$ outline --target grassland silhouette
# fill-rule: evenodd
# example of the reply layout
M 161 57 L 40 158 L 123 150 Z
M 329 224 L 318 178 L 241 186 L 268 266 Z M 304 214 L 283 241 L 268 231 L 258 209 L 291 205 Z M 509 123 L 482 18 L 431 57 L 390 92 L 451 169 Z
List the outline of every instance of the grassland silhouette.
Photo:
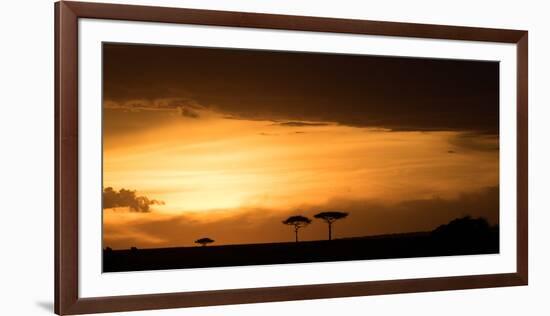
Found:
M 295 238 L 293 242 L 205 246 L 215 242 L 209 237 L 203 237 L 194 242 L 200 246 L 146 249 L 138 249 L 134 247 L 124 250 L 116 250 L 106 247 L 103 252 L 103 272 L 135 271 L 192 268 L 256 265 L 319 262 L 424 257 L 499 253 L 499 225 L 491 226 L 485 218 L 473 218 L 469 216 L 455 219 L 431 231 L 344 238 L 333 238 L 332 227 L 336 221 L 346 218 L 350 214 L 343 212 L 322 212 L 313 217 L 328 224 L 328 240 L 299 241 L 298 232 L 312 223 L 312 219 L 299 215 L 290 216 L 281 223 L 292 226 Z

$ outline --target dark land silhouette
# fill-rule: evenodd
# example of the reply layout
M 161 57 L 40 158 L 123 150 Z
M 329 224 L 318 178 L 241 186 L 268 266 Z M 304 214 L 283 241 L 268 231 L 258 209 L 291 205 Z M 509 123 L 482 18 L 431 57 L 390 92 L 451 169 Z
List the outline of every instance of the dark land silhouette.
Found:
M 114 250 L 107 247 L 103 253 L 103 272 L 111 272 L 155 270 L 191 268 L 298 263 L 378 259 L 405 258 L 499 253 L 499 226 L 490 226 L 485 219 L 465 217 L 456 219 L 429 232 L 419 232 L 347 238 L 338 238 L 330 240 L 274 243 L 228 245 L 148 249 Z

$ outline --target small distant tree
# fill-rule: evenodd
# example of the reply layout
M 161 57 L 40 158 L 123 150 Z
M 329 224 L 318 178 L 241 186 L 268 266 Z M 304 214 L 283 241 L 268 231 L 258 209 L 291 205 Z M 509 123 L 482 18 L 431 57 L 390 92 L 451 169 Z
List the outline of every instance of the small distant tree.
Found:
M 295 241 L 298 242 L 298 230 L 303 227 L 304 227 L 310 224 L 312 220 L 304 216 L 299 215 L 293 216 L 292 216 L 281 222 L 286 225 L 292 226 L 294 227 L 295 237 Z
M 208 245 L 209 244 L 214 242 L 215 241 L 207 237 L 203 238 L 202 238 L 195 241 L 195 243 L 202 245 L 203 247 Z
M 344 212 L 330 211 L 332 212 L 322 212 L 318 214 L 314 215 L 315 218 L 324 220 L 328 225 L 328 239 L 332 241 L 332 224 L 336 221 L 340 219 L 342 219 L 348 216 L 348 213 Z

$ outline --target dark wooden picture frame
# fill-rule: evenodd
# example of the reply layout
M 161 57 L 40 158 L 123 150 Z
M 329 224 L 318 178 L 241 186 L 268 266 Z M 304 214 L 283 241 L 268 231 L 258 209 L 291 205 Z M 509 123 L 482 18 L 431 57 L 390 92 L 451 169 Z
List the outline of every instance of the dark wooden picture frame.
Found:
M 61 315 L 200 306 L 327 298 L 492 287 L 527 285 L 528 281 L 528 147 L 527 107 L 528 103 L 528 31 L 449 26 L 279 15 L 172 8 L 90 3 L 61 1 L 55 4 L 55 312 Z M 511 43 L 517 45 L 517 271 L 513 273 L 362 282 L 258 288 L 106 297 L 79 298 L 78 219 L 78 23 L 79 18 L 156 22 L 289 30 L 423 38 Z

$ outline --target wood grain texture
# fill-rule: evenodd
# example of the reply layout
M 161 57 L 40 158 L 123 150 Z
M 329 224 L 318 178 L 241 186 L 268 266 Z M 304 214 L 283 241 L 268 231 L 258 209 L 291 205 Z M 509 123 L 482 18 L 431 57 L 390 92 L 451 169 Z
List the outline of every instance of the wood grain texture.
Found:
M 526 31 L 517 44 L 517 273 L 527 285 L 528 279 L 528 34 Z
M 246 13 L 91 3 L 69 2 L 62 1 L 55 4 L 55 313 L 62 315 L 215 305 L 234 304 L 387 294 L 525 285 L 528 279 L 527 164 L 528 43 L 526 31 L 403 23 Z M 513 43 L 517 45 L 517 207 L 517 273 L 365 282 L 210 291 L 89 298 L 79 298 L 78 293 L 78 83 L 78 18 L 89 18 L 242 27 L 357 34 Z
M 55 202 L 56 206 L 55 227 L 55 269 L 56 273 L 55 300 L 55 311 L 60 314 L 65 312 L 78 301 L 78 101 L 77 97 L 78 91 L 78 70 L 77 49 L 78 37 L 77 17 L 74 12 L 63 3 L 57 3 L 55 8 L 56 12 L 56 39 L 55 48 L 56 52 L 55 79 L 56 92 L 55 145 L 55 169 L 56 175 Z
M 426 38 L 517 43 L 525 31 L 498 29 L 407 23 L 402 23 L 362 20 L 269 14 L 175 8 L 139 6 L 131 5 L 72 2 L 65 3 L 82 18 L 91 18 L 137 21 L 175 23 L 238 27 L 307 31 L 377 35 Z

